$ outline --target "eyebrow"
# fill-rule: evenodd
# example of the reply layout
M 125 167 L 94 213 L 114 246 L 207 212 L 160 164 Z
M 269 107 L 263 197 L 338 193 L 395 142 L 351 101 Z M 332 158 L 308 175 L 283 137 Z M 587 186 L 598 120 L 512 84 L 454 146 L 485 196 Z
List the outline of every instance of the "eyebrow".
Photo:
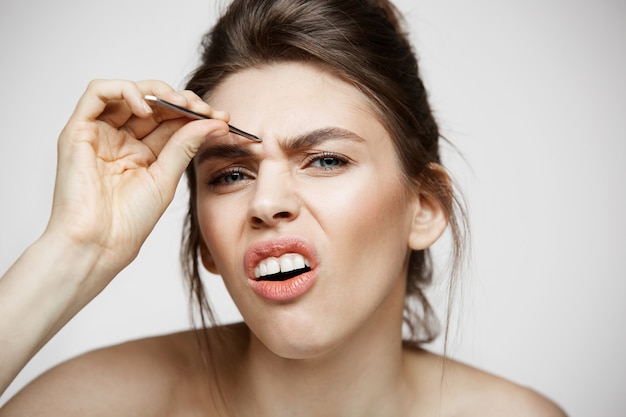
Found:
M 207 147 L 197 154 L 195 158 L 197 162 L 197 166 L 211 159 L 239 159 L 254 158 L 254 153 L 249 149 L 243 146 L 235 144 L 220 144 L 218 145 L 212 145 Z
M 326 127 L 303 133 L 291 139 L 280 141 L 281 148 L 288 152 L 294 152 L 302 149 L 311 148 L 330 140 L 349 140 L 357 142 L 364 142 L 364 139 L 355 133 L 346 129 L 335 127 Z
M 364 142 L 364 139 L 355 133 L 346 129 L 335 127 L 324 127 L 300 134 L 294 137 L 279 140 L 279 146 L 287 153 L 294 153 L 303 149 L 312 148 L 330 140 L 347 140 L 357 142 Z M 211 159 L 257 159 L 256 154 L 251 150 L 249 142 L 244 145 L 236 144 L 225 144 L 209 145 L 196 156 L 197 164 L 199 165 Z

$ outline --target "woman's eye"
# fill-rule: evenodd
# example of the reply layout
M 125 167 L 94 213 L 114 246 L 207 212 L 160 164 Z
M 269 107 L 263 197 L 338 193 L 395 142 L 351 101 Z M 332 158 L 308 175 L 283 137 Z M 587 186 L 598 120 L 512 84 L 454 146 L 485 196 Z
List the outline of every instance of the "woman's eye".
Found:
M 348 162 L 346 158 L 333 154 L 323 154 L 321 155 L 316 155 L 310 158 L 308 162 L 309 166 L 321 168 L 325 170 L 331 170 L 339 168 L 346 164 Z
M 240 168 L 232 168 L 228 170 L 217 174 L 211 177 L 209 184 L 214 186 L 227 185 L 234 184 L 246 180 L 253 178 Z
M 227 183 L 232 183 L 245 179 L 245 175 L 240 172 L 233 172 L 228 174 L 223 177 L 223 182 L 229 184 Z

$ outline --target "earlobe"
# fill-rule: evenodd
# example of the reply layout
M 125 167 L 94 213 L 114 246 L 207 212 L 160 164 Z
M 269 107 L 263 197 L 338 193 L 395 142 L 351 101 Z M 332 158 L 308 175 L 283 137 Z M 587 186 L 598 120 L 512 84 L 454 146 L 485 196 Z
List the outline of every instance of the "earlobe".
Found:
M 449 178 L 441 166 L 432 163 L 429 168 L 436 179 L 429 184 L 432 187 L 425 187 L 416 198 L 408 245 L 412 250 L 425 250 L 434 244 L 444 232 L 448 224 L 448 214 L 445 209 L 443 204 L 445 200 L 450 198 L 451 194 L 451 187 Z M 434 196 L 440 196 L 443 198 L 438 198 Z
M 219 273 L 213 258 L 209 250 L 204 241 L 201 241 L 200 246 L 200 254 L 202 263 L 208 272 L 215 274 L 219 274 Z

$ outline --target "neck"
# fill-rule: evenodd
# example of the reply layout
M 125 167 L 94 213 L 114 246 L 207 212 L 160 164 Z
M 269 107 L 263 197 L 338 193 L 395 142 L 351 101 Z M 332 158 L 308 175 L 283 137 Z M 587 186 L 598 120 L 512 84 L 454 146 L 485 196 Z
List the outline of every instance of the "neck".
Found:
M 380 310 L 365 325 L 337 346 L 318 356 L 306 359 L 288 359 L 277 356 L 251 333 L 248 348 L 241 362 L 241 377 L 238 381 L 234 404 L 250 406 L 242 415 L 269 416 L 275 417 L 286 416 L 378 416 L 403 415 L 411 397 L 403 363 L 402 334 L 402 304 Z

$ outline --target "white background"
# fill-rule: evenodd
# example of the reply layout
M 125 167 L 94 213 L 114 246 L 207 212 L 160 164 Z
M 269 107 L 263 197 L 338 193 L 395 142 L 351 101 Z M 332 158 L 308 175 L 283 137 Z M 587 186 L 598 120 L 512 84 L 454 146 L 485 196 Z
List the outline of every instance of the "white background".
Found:
M 543 392 L 563 406 L 571 416 L 613 417 L 625 413 L 626 361 L 621 357 L 625 351 L 626 283 L 626 163 L 626 3 L 621 0 L 553 0 L 501 1 L 403 0 L 397 4 L 407 14 L 433 104 L 444 133 L 463 154 L 446 153 L 446 160 L 468 199 L 473 235 L 473 263 L 464 276 L 450 349 L 453 356 Z M 5 270 L 29 243 L 38 237 L 47 222 L 54 179 L 57 136 L 88 81 L 93 78 L 162 79 L 178 87 L 195 64 L 198 41 L 214 20 L 218 2 L 203 0 L 34 1 L 2 0 L 0 7 L 0 191 L 0 270 Z M 62 360 L 91 349 L 129 339 L 187 328 L 187 305 L 178 267 L 178 245 L 186 198 L 182 191 L 145 245 L 138 259 L 34 358 L 3 397 L 0 403 L 39 373 Z M 227 322 L 238 317 L 215 277 L 207 278 L 221 317 Z

